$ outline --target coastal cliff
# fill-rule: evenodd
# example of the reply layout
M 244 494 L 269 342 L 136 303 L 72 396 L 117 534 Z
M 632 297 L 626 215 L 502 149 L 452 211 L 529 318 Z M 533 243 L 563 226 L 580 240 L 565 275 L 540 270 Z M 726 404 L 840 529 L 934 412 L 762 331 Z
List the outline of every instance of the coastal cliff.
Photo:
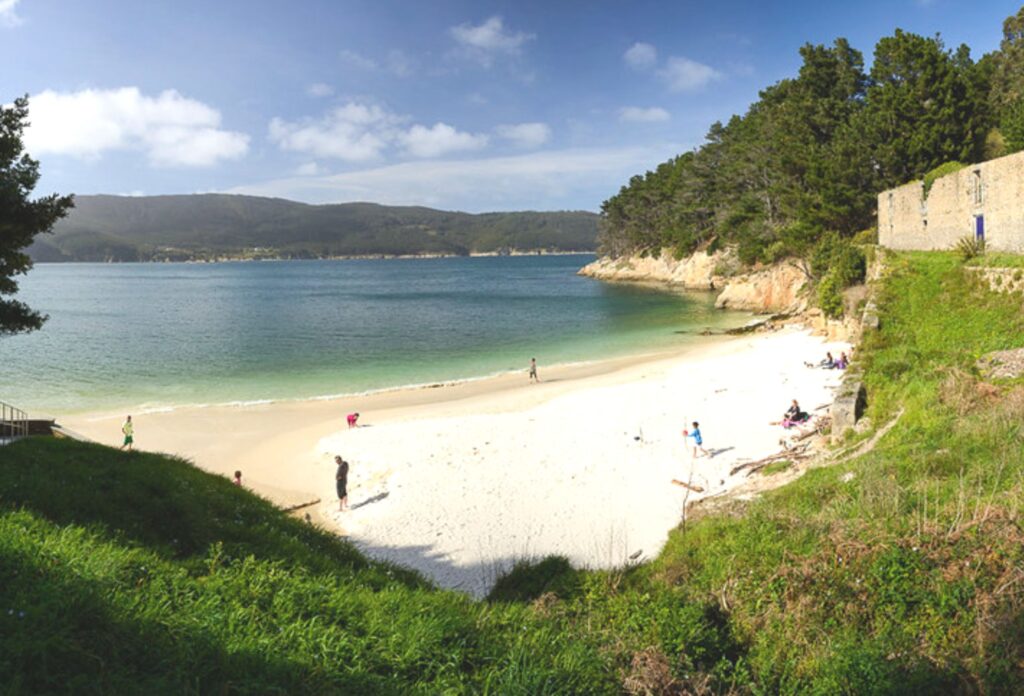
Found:
M 580 275 L 608 281 L 637 282 L 660 282 L 687 289 L 719 291 L 716 307 L 755 312 L 762 314 L 783 313 L 790 314 L 803 312 L 808 307 L 803 291 L 806 279 L 803 273 L 792 264 L 784 262 L 746 273 L 739 273 L 740 264 L 732 250 L 718 250 L 711 254 L 701 251 L 678 260 L 668 249 L 663 249 L 660 254 L 643 256 L 637 255 L 615 258 L 601 258 L 579 270 Z

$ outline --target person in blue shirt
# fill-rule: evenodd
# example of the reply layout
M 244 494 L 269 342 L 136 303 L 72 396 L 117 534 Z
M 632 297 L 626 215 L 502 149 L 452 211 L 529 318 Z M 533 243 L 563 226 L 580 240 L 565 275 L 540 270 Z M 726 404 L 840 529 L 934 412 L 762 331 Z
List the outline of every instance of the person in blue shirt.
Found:
M 710 456 L 710 454 L 703 446 L 702 436 L 699 427 L 699 423 L 695 421 L 691 424 L 693 429 L 689 431 L 684 429 L 681 433 L 686 437 L 693 438 L 693 456 L 695 459 L 698 455 L 698 450 L 706 456 Z

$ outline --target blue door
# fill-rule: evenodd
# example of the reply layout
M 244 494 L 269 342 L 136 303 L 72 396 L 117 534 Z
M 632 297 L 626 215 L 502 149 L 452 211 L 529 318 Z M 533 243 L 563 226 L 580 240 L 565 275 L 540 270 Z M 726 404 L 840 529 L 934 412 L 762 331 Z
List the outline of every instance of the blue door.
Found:
M 975 229 L 976 240 L 980 241 L 984 241 L 985 236 L 984 223 L 984 215 L 978 215 L 974 217 L 976 222 Z

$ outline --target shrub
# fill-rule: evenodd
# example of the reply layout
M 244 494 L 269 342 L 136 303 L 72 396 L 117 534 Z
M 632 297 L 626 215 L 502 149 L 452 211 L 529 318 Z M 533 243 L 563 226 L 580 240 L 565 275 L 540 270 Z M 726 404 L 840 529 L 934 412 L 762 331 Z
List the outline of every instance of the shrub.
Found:
M 856 245 L 873 245 L 878 243 L 878 232 L 877 227 L 872 227 L 856 233 L 852 238 L 851 242 Z
M 985 241 L 972 236 L 965 236 L 958 241 L 954 246 L 954 250 L 960 257 L 965 262 L 985 254 Z
M 924 196 L 926 199 L 932 186 L 937 179 L 965 168 L 968 165 L 955 161 L 949 161 L 936 167 L 924 175 L 923 181 L 924 185 Z
M 843 300 L 842 291 L 843 287 L 835 272 L 829 272 L 818 285 L 817 293 L 818 305 L 827 316 L 833 318 L 841 317 L 843 313 Z

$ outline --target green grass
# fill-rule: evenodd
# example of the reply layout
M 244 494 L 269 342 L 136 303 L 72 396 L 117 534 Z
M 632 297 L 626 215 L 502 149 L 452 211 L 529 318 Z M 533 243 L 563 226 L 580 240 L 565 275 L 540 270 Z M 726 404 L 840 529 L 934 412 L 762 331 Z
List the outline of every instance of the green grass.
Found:
M 674 529 L 663 552 L 653 562 L 613 571 L 582 571 L 557 558 L 518 564 L 482 603 L 432 587 L 411 572 L 368 561 L 352 547 L 283 514 L 249 493 L 173 459 L 63 441 L 27 440 L 0 450 L 0 693 L 492 693 L 496 694 L 687 693 L 813 694 L 938 693 L 1019 694 L 1024 688 L 1024 577 L 1024 384 L 988 384 L 973 370 L 976 358 L 991 350 L 1024 346 L 1024 316 L 1020 298 L 989 292 L 950 253 L 895 255 L 877 299 L 882 325 L 857 352 L 869 396 L 869 415 L 879 427 L 903 409 L 897 425 L 866 456 L 811 472 L 786 487 Z
M 983 255 L 978 256 L 971 260 L 967 265 L 974 267 L 1005 268 L 1024 268 L 1024 255 L 1014 254 L 1003 252 L 986 251 Z

